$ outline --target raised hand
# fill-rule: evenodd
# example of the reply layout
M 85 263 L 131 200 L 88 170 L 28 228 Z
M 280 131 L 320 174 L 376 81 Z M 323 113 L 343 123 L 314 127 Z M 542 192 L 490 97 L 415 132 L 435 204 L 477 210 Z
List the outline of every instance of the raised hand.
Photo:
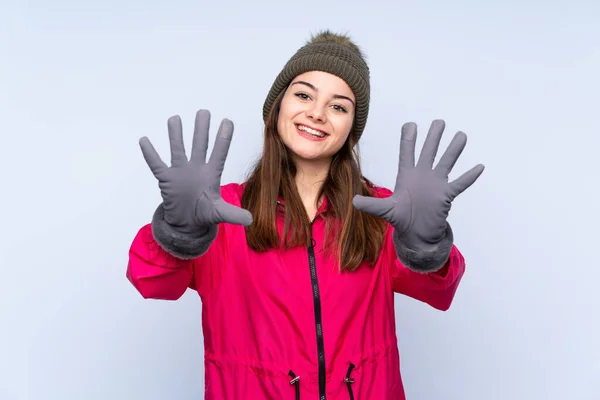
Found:
M 222 198 L 220 192 L 222 173 L 233 133 L 233 123 L 226 118 L 221 122 L 210 158 L 206 163 L 210 122 L 210 113 L 206 110 L 199 110 L 196 115 L 192 149 L 190 159 L 187 159 L 184 146 L 181 120 L 179 116 L 173 116 L 168 121 L 168 128 L 171 152 L 171 168 L 164 163 L 147 137 L 141 138 L 139 142 L 145 160 L 158 181 L 162 196 L 165 221 L 182 233 L 194 233 L 222 222 L 249 226 L 252 222 L 251 212 L 225 202 Z
M 421 247 L 437 243 L 445 237 L 447 228 L 447 219 L 453 200 L 475 182 L 484 170 L 484 166 L 480 164 L 474 167 L 452 182 L 448 182 L 448 176 L 466 145 L 467 137 L 462 131 L 457 133 L 435 167 L 433 165 L 445 126 L 444 120 L 435 120 L 431 125 L 418 161 L 415 166 L 415 145 L 417 134 L 416 123 L 403 124 L 398 171 L 393 196 L 383 199 L 357 195 L 353 200 L 355 208 L 385 219 L 396 229 L 395 235 L 416 251 Z

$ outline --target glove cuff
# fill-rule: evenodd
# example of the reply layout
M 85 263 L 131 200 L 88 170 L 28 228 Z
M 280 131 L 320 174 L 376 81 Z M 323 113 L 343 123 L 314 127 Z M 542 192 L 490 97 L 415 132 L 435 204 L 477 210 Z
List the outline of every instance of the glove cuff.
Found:
M 393 242 L 398 257 L 402 264 L 414 272 L 425 273 L 435 272 L 442 268 L 448 259 L 454 243 L 453 232 L 449 224 L 447 223 L 444 237 L 438 242 L 433 244 L 422 241 L 409 240 L 405 237 L 400 237 L 397 230 L 394 228 L 393 237 Z
M 217 236 L 218 230 L 218 225 L 212 225 L 207 228 L 198 228 L 197 232 L 191 233 L 183 233 L 165 220 L 163 204 L 160 204 L 154 213 L 151 226 L 154 239 L 165 251 L 178 258 L 183 259 L 191 259 L 196 258 L 204 254 L 208 249 Z

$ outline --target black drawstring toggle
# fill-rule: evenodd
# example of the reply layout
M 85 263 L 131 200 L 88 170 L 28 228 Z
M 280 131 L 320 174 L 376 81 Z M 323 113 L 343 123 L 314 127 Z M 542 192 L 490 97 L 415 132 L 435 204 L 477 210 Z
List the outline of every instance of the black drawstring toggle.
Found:
M 344 379 L 344 381 L 347 385 L 348 390 L 350 398 L 350 400 L 354 400 L 354 398 L 353 391 L 351 386 L 355 381 L 355 379 L 350 376 L 352 371 L 355 367 L 354 364 L 350 363 L 346 376 Z
M 288 373 L 288 375 L 293 378 L 289 381 L 290 385 L 294 385 L 295 387 L 296 400 L 300 400 L 300 385 L 299 381 L 301 376 L 297 376 L 291 369 Z

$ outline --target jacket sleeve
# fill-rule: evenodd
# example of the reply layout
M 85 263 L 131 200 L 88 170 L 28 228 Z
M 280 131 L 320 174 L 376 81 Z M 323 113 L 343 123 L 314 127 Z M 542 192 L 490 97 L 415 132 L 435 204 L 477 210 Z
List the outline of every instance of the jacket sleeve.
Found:
M 188 288 L 197 291 L 202 298 L 210 293 L 223 278 L 227 265 L 226 258 L 228 247 L 227 232 L 230 228 L 229 224 L 223 223 L 219 224 L 216 235 L 208 248 L 202 255 L 190 258 L 176 257 L 163 249 L 156 240 L 152 231 L 152 222 L 141 228 L 136 235 L 130 247 L 126 274 L 127 278 L 142 296 L 147 299 L 176 300 L 182 296 Z M 224 200 L 240 207 L 240 198 L 243 187 L 237 184 L 229 184 L 221 187 L 221 194 Z
M 139 230 L 130 246 L 126 277 L 142 296 L 147 299 L 176 300 L 182 296 L 188 288 L 195 290 L 202 296 L 210 291 L 221 278 L 222 272 L 220 265 L 221 255 L 224 251 L 224 241 L 222 232 L 223 227 L 219 225 L 219 232 L 207 252 L 199 257 L 187 260 L 175 257 L 164 250 L 153 237 L 151 224 L 147 224 Z
M 453 245 L 447 262 L 441 269 L 435 272 L 423 273 L 413 271 L 402 264 L 398 257 L 393 243 L 392 232 L 389 230 L 384 243 L 384 250 L 388 265 L 390 266 L 390 277 L 392 290 L 396 293 L 402 294 L 423 302 L 439 310 L 444 311 L 448 310 L 454 298 L 457 289 L 465 271 L 465 261 L 463 256 L 455 245 Z

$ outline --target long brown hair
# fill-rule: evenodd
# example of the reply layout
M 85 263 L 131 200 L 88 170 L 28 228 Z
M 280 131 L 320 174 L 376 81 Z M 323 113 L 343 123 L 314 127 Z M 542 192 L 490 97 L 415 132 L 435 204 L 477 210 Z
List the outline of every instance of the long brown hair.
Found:
M 311 224 L 296 187 L 295 178 L 296 168 L 290 157 L 289 151 L 282 141 L 277 131 L 277 123 L 280 105 L 285 92 L 284 90 L 276 100 L 266 120 L 264 135 L 263 153 L 249 174 L 241 201 L 242 207 L 250 211 L 253 216 L 253 223 L 247 229 L 247 240 L 250 247 L 257 252 L 262 252 L 272 248 L 284 247 L 309 246 L 311 239 Z M 319 195 L 327 197 L 328 207 L 323 215 L 326 221 L 326 243 L 322 243 L 327 254 L 336 256 L 341 271 L 354 270 L 363 262 L 374 263 L 378 258 L 382 245 L 386 225 L 384 220 L 358 210 L 351 203 L 355 194 L 370 196 L 372 183 L 361 174 L 357 135 L 351 132 L 345 144 L 333 158 L 329 172 Z M 283 239 L 278 233 L 276 223 L 277 215 L 282 215 L 284 219 Z M 278 204 L 278 196 L 283 198 L 285 206 Z

